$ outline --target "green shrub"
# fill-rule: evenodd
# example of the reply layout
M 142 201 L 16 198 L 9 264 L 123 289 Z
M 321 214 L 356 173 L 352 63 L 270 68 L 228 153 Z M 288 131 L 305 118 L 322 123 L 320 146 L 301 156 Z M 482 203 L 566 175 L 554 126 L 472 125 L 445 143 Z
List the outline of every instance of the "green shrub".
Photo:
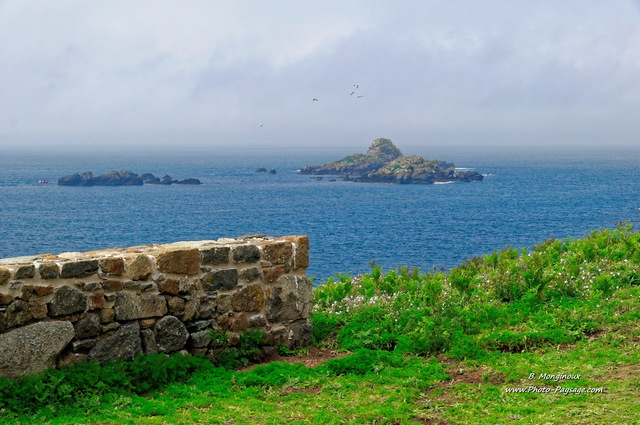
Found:
M 431 355 L 446 351 L 456 358 L 476 358 L 484 355 L 486 349 L 506 351 L 532 350 L 542 346 L 576 341 L 602 328 L 604 321 L 613 320 L 602 308 L 614 294 L 622 288 L 640 284 L 640 236 L 629 223 L 622 223 L 614 230 L 605 229 L 592 232 L 582 239 L 548 239 L 530 249 L 506 248 L 483 257 L 473 257 L 450 271 L 420 273 L 417 269 L 403 267 L 383 273 L 380 266 L 371 263 L 372 272 L 352 280 L 349 275 L 338 275 L 339 282 L 332 279 L 316 288 L 313 320 L 315 341 L 334 338 L 339 347 L 349 350 L 365 349 L 394 351 L 399 353 Z
M 247 387 L 251 386 L 262 387 L 281 387 L 291 380 L 306 380 L 314 374 L 313 370 L 307 368 L 302 364 L 298 363 L 293 365 L 280 362 L 273 362 L 263 366 L 256 366 L 253 370 L 238 377 L 237 382 L 238 385 Z
M 337 334 L 338 329 L 344 324 L 344 320 L 337 315 L 323 312 L 316 313 L 313 313 L 311 318 L 313 337 L 313 341 L 316 345 L 327 339 L 334 338 Z
M 241 366 L 246 366 L 260 361 L 262 352 L 260 348 L 266 344 L 265 335 L 263 331 L 256 329 L 252 329 L 241 332 L 237 346 L 228 346 L 228 337 L 223 331 L 212 331 L 210 335 L 214 344 L 218 351 L 213 360 L 217 365 L 228 369 L 232 369 Z
M 333 375 L 345 375 L 349 374 L 362 375 L 373 373 L 377 373 L 388 367 L 394 367 L 396 368 L 404 366 L 404 358 L 398 354 L 385 351 L 362 349 L 357 351 L 353 354 L 339 359 L 333 359 L 326 362 L 320 367 Z
M 32 413 L 46 407 L 52 411 L 71 406 L 87 407 L 89 401 L 100 400 L 110 394 L 125 394 L 130 393 L 143 394 L 159 389 L 172 382 L 179 381 L 184 382 L 195 372 L 209 369 L 214 366 L 208 361 L 198 357 L 176 354 L 169 356 L 162 354 L 153 354 L 149 355 L 141 355 L 129 362 L 121 361 L 105 363 L 86 362 L 59 369 L 50 369 L 39 375 L 27 375 L 14 381 L 0 377 L 0 411 L 4 409 L 18 413 Z

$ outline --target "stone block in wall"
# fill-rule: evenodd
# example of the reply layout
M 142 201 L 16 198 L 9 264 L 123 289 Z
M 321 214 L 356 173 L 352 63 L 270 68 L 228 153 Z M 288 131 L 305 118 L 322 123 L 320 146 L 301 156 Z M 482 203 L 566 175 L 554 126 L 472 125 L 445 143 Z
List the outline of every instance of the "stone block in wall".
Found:
M 43 297 L 52 294 L 54 291 L 54 287 L 50 285 L 35 285 L 33 288 L 33 292 L 36 296 Z
M 181 350 L 185 346 L 189 336 L 189 333 L 185 325 L 177 318 L 169 315 L 163 317 L 156 322 L 153 332 L 158 351 L 164 353 L 170 353 Z
M 38 266 L 38 271 L 41 278 L 47 280 L 53 279 L 57 279 L 60 274 L 60 270 L 59 266 L 55 263 L 43 263 Z
M 284 346 L 289 349 L 297 347 L 302 347 L 311 345 L 312 341 L 312 325 L 305 321 L 301 321 L 286 325 L 277 325 L 271 328 L 266 334 L 267 343 L 274 346 Z
M 161 281 L 157 282 L 158 292 L 165 294 L 178 295 L 180 288 L 178 280 L 169 278 Z
M 195 292 L 199 290 L 199 286 L 197 282 L 192 280 L 185 277 L 183 277 L 183 278 L 179 280 L 179 293 L 184 295 L 189 294 Z
M 62 286 L 54 291 L 52 300 L 48 304 L 49 315 L 52 317 L 66 316 L 76 313 L 85 311 L 87 307 L 87 295 L 82 292 L 81 291 L 70 286 Z
M 6 308 L 5 315 L 5 324 L 6 328 L 10 328 L 16 326 L 20 326 L 26 324 L 33 319 L 33 315 L 30 306 L 28 302 L 20 299 L 16 299 Z
M 246 314 L 242 313 L 235 313 L 233 317 L 230 318 L 229 330 L 236 332 L 246 331 L 249 327 L 249 320 Z
M 139 322 L 141 329 L 146 329 L 150 328 L 155 325 L 156 321 L 156 319 L 154 318 L 151 318 L 147 319 L 140 319 Z
M 230 311 L 232 307 L 231 304 L 232 297 L 228 294 L 219 294 L 217 298 L 217 312 L 220 314 L 226 313 Z
M 148 255 L 140 254 L 128 263 L 126 267 L 126 273 L 128 277 L 134 281 L 143 281 L 148 279 L 151 275 L 153 271 L 153 265 Z
M 291 340 L 292 344 L 287 348 L 300 347 L 304 347 L 312 345 L 313 335 L 313 329 L 311 324 L 306 321 L 300 321 L 295 323 L 294 323 L 289 326 L 292 338 Z
M 120 323 L 116 322 L 109 322 L 111 323 L 107 323 L 103 324 L 103 333 L 107 333 L 118 330 L 122 325 Z
M 271 267 L 263 267 L 262 272 L 263 281 L 267 283 L 272 283 L 277 281 L 285 272 L 284 266 L 275 266 Z
M 264 292 L 261 285 L 256 284 L 244 287 L 233 294 L 231 302 L 232 306 L 235 311 L 250 312 L 256 312 L 262 310 L 264 303 Z
M 157 266 L 159 271 L 163 273 L 188 274 L 197 274 L 200 270 L 200 251 L 196 248 L 180 248 L 166 251 L 157 255 Z
M 313 288 L 311 283 L 306 276 L 283 276 L 274 284 L 267 302 L 267 318 L 273 322 L 293 321 L 310 317 L 313 296 L 312 292 Z
M 11 277 L 11 273 L 8 269 L 4 268 L 0 268 L 0 286 L 2 286 L 8 283 Z
M 145 354 L 151 354 L 159 352 L 157 346 L 155 339 L 154 333 L 152 329 L 143 329 L 141 332 L 142 348 Z
M 104 308 L 106 302 L 105 295 L 104 291 L 95 291 L 97 292 L 90 293 L 88 299 L 87 310 L 98 310 Z
M 138 281 L 137 281 L 128 280 L 123 282 L 123 286 L 125 290 L 130 290 L 137 291 L 141 290 L 142 284 L 142 282 Z
M 80 278 L 92 275 L 98 272 L 99 264 L 98 260 L 82 260 L 80 261 L 75 261 L 63 263 L 61 267 L 60 274 L 60 278 L 66 279 L 69 278 Z
M 30 279 L 34 277 L 35 275 L 35 266 L 33 265 L 27 265 L 23 266 L 20 266 L 17 270 L 15 274 L 15 279 Z
M 103 325 L 104 324 L 113 322 L 115 318 L 115 311 L 111 308 L 104 308 L 100 310 L 99 309 L 100 321 Z
M 261 275 L 260 269 L 256 267 L 250 267 L 239 272 L 239 279 L 245 282 L 252 282 L 259 278 Z
M 211 342 L 211 338 L 209 335 L 211 331 L 209 328 L 204 330 L 195 332 L 189 335 L 188 344 L 190 347 L 199 348 L 204 348 L 208 347 Z
M 102 282 L 103 289 L 110 292 L 116 292 L 121 291 L 125 288 L 123 282 L 116 280 L 106 280 Z
M 142 292 L 156 292 L 158 289 L 157 284 L 153 282 L 148 282 L 150 283 L 145 283 L 141 285 L 141 288 L 140 288 Z
M 196 319 L 210 319 L 214 317 L 216 313 L 216 305 L 212 302 L 206 299 L 201 301 L 195 316 Z
M 103 287 L 101 283 L 97 282 L 79 282 L 75 284 L 81 289 L 86 292 L 93 292 L 98 291 L 103 289 Z
M 23 285 L 20 289 L 21 295 L 18 297 L 23 300 L 28 301 L 31 297 L 33 294 L 33 285 Z
M 260 261 L 260 250 L 257 246 L 253 245 L 241 245 L 233 248 L 233 261 L 236 263 L 254 263 Z
M 212 327 L 214 322 L 211 320 L 200 320 L 198 321 L 186 323 L 187 329 L 192 333 L 201 331 Z
M 114 275 L 119 276 L 125 273 L 125 263 L 123 258 L 119 257 L 110 257 L 108 258 L 104 258 L 99 260 L 99 267 L 102 272 L 110 275 Z
M 294 270 L 305 269 L 309 267 L 309 238 L 306 236 L 289 236 L 282 238 L 290 241 L 295 244 L 294 265 Z
M 287 329 L 284 325 L 280 324 L 275 324 L 267 331 L 265 336 L 267 344 L 275 346 L 281 345 L 285 345 L 285 342 L 287 338 L 287 333 L 288 335 Z
M 266 317 L 262 314 L 254 314 L 248 318 L 249 320 L 249 326 L 252 328 L 257 328 L 266 326 L 267 322 L 267 321 Z
M 8 305 L 9 304 L 13 301 L 14 297 L 10 294 L 0 293 L 0 306 Z
M 88 359 L 91 361 L 104 362 L 120 359 L 125 360 L 131 360 L 142 353 L 142 344 L 139 323 L 135 321 L 122 326 L 112 335 L 102 340 L 98 341 L 89 353 Z
M 212 265 L 225 264 L 229 262 L 230 247 L 212 247 L 214 248 L 204 249 L 201 252 L 201 263 L 204 265 Z
M 54 367 L 57 358 L 74 336 L 74 327 L 69 321 L 53 321 L 51 322 L 41 322 L 22 327 L 0 335 L 0 376 L 15 378 L 28 374 L 40 373 L 50 367 Z
M 238 286 L 238 270 L 234 268 L 232 269 L 227 269 L 215 270 L 207 273 L 200 279 L 204 290 L 208 292 L 212 292 L 220 290 L 229 290 Z
M 185 311 L 185 302 L 182 298 L 173 296 L 175 297 L 168 297 L 167 302 L 168 310 L 170 314 L 178 316 L 182 316 Z
M 29 308 L 31 312 L 32 316 L 34 320 L 46 319 L 48 310 L 45 301 L 40 299 L 41 300 L 33 300 L 29 301 Z
M 263 260 L 271 263 L 277 265 L 284 265 L 290 262 L 292 258 L 293 254 L 293 247 L 291 242 L 285 241 L 276 241 L 267 243 L 262 247 L 263 255 Z
M 159 317 L 165 315 L 168 310 L 165 298 L 161 295 L 139 295 L 133 292 L 127 291 L 117 293 L 114 305 L 115 319 L 119 321 L 126 321 L 154 317 Z
M 215 318 L 216 324 L 221 330 L 226 331 L 229 327 L 230 319 L 229 314 L 233 314 L 232 313 L 228 313 L 226 314 L 220 314 Z
M 101 333 L 102 329 L 102 325 L 100 319 L 100 315 L 97 313 L 88 313 L 74 324 L 75 334 L 75 338 L 80 339 L 85 339 L 92 338 L 97 336 Z

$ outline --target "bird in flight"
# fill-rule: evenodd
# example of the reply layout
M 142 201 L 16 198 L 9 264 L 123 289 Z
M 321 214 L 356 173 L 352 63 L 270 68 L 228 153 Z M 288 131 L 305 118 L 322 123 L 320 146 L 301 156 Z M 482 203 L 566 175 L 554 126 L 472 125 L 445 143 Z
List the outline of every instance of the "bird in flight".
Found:
M 361 98 L 365 96 L 364 95 L 361 95 L 357 96 L 357 98 Z
M 318 99 L 317 98 L 313 98 L 312 101 L 318 101 Z
M 359 86 L 360 85 L 354 84 L 353 87 L 357 89 Z
M 353 91 L 349 94 L 352 95 L 356 92 L 354 91 Z

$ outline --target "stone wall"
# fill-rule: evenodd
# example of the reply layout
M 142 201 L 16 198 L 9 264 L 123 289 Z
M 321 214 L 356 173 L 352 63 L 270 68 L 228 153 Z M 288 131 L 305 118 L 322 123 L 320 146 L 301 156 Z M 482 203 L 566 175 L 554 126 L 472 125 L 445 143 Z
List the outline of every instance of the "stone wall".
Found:
M 15 377 L 30 373 L 38 373 L 49 367 L 88 360 L 101 362 L 116 359 L 131 359 L 141 353 L 184 351 L 196 355 L 209 353 L 212 328 L 227 333 L 231 345 L 238 342 L 241 331 L 259 329 L 265 332 L 269 346 L 305 346 L 311 344 L 311 327 L 308 320 L 311 311 L 312 286 L 305 274 L 309 261 L 308 252 L 309 244 L 307 236 L 266 237 L 261 234 L 231 239 L 177 243 L 54 255 L 45 255 L 0 260 L 0 376 Z

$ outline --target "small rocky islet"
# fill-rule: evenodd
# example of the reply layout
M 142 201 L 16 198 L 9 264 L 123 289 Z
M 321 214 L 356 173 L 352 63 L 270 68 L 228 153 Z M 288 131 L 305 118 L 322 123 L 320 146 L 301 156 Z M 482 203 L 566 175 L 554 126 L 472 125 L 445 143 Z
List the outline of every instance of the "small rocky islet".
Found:
M 359 182 L 376 182 L 406 184 L 427 184 L 445 182 L 464 182 L 479 181 L 483 180 L 483 175 L 474 170 L 457 170 L 454 164 L 436 160 L 429 160 L 416 155 L 404 156 L 391 140 L 384 138 L 379 138 L 374 140 L 365 154 L 353 154 L 339 160 L 324 165 L 308 165 L 301 168 L 299 173 L 313 175 L 337 175 L 342 176 L 344 180 Z
M 188 184 L 197 185 L 201 184 L 200 180 L 194 178 L 190 178 L 181 180 L 174 179 L 169 175 L 159 178 L 150 173 L 144 173 L 140 175 L 128 170 L 124 169 L 119 171 L 111 171 L 98 176 L 93 176 L 93 173 L 89 171 L 85 172 L 78 172 L 58 179 L 58 186 L 131 186 L 147 184 L 158 184 L 162 185 L 181 184 Z

